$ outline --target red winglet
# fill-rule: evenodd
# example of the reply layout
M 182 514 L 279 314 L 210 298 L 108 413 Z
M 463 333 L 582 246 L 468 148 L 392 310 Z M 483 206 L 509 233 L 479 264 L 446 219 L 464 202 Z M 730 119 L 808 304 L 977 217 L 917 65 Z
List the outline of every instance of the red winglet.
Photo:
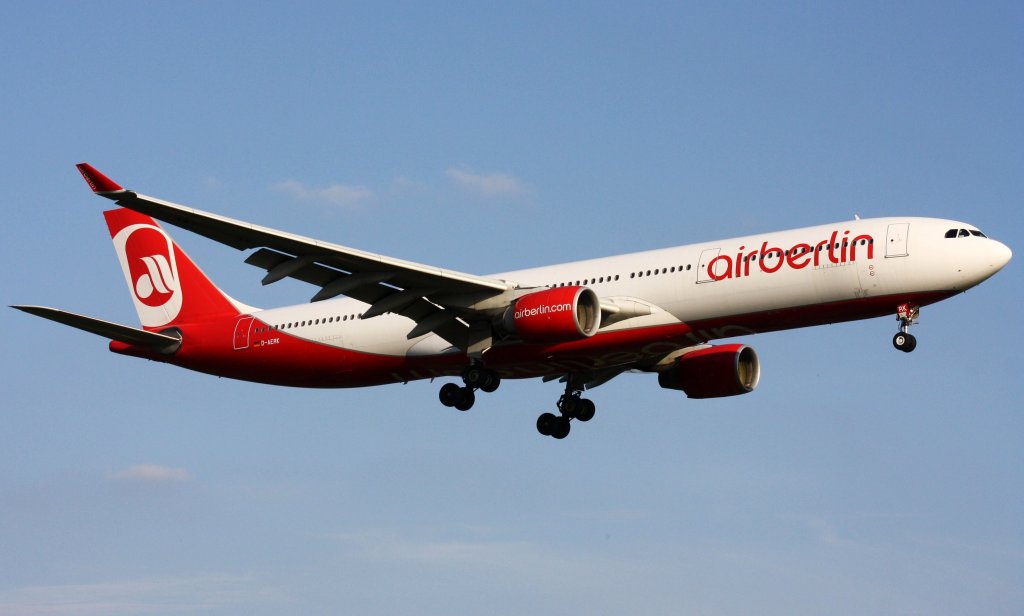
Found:
M 125 190 L 121 186 L 114 182 L 87 163 L 81 163 L 76 166 L 93 192 L 98 194 L 118 192 Z

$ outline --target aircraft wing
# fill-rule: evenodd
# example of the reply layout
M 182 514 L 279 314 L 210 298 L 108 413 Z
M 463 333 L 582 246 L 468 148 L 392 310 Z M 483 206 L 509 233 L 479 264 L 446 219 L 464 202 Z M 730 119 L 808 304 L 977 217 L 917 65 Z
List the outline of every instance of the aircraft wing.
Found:
M 418 323 L 409 333 L 410 339 L 433 331 L 457 346 L 465 346 L 469 328 L 467 321 L 482 316 L 474 307 L 480 302 L 509 291 L 515 286 L 507 281 L 473 275 L 402 260 L 259 226 L 147 196 L 125 189 L 85 162 L 76 166 L 94 193 L 116 201 L 120 205 L 240 250 L 256 249 L 245 262 L 268 271 L 262 282 L 268 284 L 289 277 L 321 287 L 310 301 L 319 301 L 343 294 L 370 304 L 363 318 L 370 318 L 386 312 L 394 312 L 408 317 Z
M 173 353 L 180 345 L 181 339 L 175 336 L 143 330 L 99 319 L 48 307 L 24 305 L 15 305 L 11 307 L 22 311 L 110 339 L 132 345 L 145 347 L 162 354 Z

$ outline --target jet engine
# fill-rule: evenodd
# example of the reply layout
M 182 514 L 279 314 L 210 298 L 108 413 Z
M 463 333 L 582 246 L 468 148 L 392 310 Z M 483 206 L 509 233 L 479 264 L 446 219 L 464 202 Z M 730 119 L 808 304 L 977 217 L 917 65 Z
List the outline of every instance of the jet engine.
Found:
M 757 387 L 760 375 L 760 367 L 757 355 L 753 348 L 742 344 L 730 344 L 717 346 L 707 346 L 681 355 L 670 367 L 659 374 L 659 385 L 664 388 L 681 390 L 690 398 L 710 398 L 732 396 L 751 392 Z
M 506 309 L 500 322 L 506 332 L 515 334 L 526 343 L 554 343 L 572 341 L 592 336 L 599 329 L 601 322 L 600 301 L 593 290 L 579 285 L 553 288 L 528 294 L 518 298 Z

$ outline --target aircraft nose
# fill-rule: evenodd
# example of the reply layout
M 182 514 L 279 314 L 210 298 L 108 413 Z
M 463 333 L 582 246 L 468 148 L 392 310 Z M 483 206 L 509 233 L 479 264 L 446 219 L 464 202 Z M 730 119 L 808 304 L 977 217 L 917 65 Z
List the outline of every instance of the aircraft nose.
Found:
M 997 271 L 1003 268 L 1012 258 L 1012 252 L 1010 248 L 1000 242 L 993 240 L 992 261 L 993 261 L 992 265 Z

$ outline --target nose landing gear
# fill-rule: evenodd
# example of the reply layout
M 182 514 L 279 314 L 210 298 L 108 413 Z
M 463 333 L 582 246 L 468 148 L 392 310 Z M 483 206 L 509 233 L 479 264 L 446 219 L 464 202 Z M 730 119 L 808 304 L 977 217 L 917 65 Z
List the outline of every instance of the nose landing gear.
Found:
M 916 338 L 908 332 L 910 326 L 918 321 L 919 311 L 919 306 L 906 303 L 900 305 L 897 309 L 897 318 L 900 323 L 900 331 L 893 338 L 893 344 L 895 348 L 901 351 L 909 353 L 915 349 L 917 344 Z

